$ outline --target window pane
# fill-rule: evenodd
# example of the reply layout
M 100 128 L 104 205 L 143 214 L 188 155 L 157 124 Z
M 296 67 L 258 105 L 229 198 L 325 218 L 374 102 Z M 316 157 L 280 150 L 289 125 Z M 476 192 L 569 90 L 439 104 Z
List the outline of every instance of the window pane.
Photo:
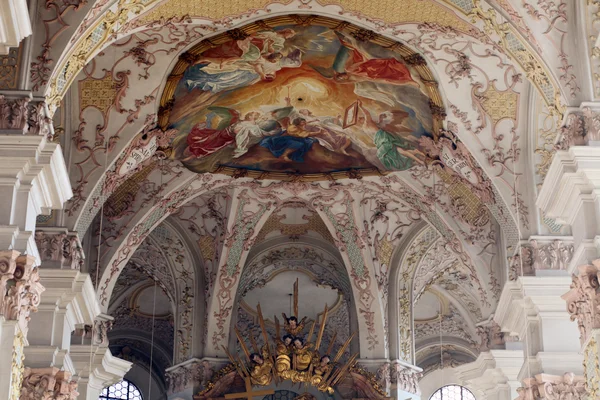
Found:
M 476 399 L 472 392 L 466 388 L 459 385 L 448 385 L 439 389 L 431 396 L 429 400 L 476 400 Z
M 103 389 L 100 400 L 143 400 L 141 393 L 137 387 L 127 380 L 123 380 L 107 388 Z

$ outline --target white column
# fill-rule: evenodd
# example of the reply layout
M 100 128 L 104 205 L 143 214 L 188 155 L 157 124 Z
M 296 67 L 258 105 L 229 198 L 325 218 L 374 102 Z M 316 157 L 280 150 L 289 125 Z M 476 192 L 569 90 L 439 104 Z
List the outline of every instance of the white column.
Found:
M 30 331 L 28 337 L 29 344 L 24 350 L 26 371 L 22 389 L 27 390 L 29 381 L 38 382 L 36 374 L 65 383 L 62 394 L 77 392 L 77 381 L 71 378 L 77 371 L 71 358 L 70 351 L 72 333 L 78 325 L 87 324 L 93 324 L 95 317 L 101 312 L 90 277 L 76 270 L 44 269 L 43 265 L 40 269 L 41 282 L 45 285 L 46 290 L 36 313 L 29 323 Z M 67 374 L 59 375 L 51 368 L 58 368 Z M 34 378 L 28 379 L 29 375 Z

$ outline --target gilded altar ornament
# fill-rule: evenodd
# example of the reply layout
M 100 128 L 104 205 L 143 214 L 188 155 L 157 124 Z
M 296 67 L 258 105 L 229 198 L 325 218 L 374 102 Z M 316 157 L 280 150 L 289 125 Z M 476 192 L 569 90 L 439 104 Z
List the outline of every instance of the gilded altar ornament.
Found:
M 294 314 L 289 318 L 283 313 L 285 334 L 282 338 L 280 324 L 278 318 L 274 316 L 276 335 L 271 338 L 267 332 L 260 304 L 256 305 L 263 339 L 261 348 L 254 337 L 250 337 L 251 347 L 255 352 L 251 353 L 239 329 L 234 329 L 242 351 L 245 356 L 246 360 L 224 348 L 230 360 L 240 376 L 244 379 L 249 379 L 253 385 L 262 386 L 267 386 L 274 382 L 288 381 L 310 385 L 322 392 L 334 394 L 333 387 L 355 367 L 357 354 L 353 355 L 344 363 L 340 361 L 354 336 L 353 333 L 337 351 L 335 357 L 330 357 L 335 343 L 336 335 L 332 337 L 327 349 L 321 354 L 320 349 L 326 324 L 328 309 L 327 304 L 320 320 L 316 341 L 312 341 L 317 321 L 312 322 L 308 335 L 303 335 L 306 317 L 298 322 L 298 280 L 294 285 Z

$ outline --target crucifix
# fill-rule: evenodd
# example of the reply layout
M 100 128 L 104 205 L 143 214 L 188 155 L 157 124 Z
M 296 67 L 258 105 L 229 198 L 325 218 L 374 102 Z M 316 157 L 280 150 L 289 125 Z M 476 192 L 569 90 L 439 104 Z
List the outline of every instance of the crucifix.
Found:
M 244 377 L 246 392 L 228 394 L 224 395 L 225 399 L 245 399 L 250 400 L 267 395 L 274 394 L 274 390 L 272 389 L 252 391 L 252 385 L 251 381 L 249 377 Z

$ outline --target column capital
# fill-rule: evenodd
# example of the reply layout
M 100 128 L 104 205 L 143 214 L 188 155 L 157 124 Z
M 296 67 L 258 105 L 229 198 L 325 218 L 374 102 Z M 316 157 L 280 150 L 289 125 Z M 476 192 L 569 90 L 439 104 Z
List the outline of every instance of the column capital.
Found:
M 21 92 L 17 95 L 8 95 L 0 94 L 0 133 L 11 133 L 44 136 L 51 139 L 54 134 L 52 123 L 46 103 L 44 101 L 34 100 L 30 93 L 24 96 Z
M 600 260 L 596 260 L 591 264 L 578 267 L 578 275 L 573 275 L 570 290 L 561 297 L 567 302 L 567 309 L 573 321 L 577 321 L 580 334 L 580 341 L 582 346 L 586 343 L 594 329 L 600 329 L 600 286 L 598 276 L 600 265 Z
M 75 400 L 79 394 L 77 391 L 77 382 L 71 379 L 71 373 L 64 371 L 60 371 L 60 369 L 55 367 L 47 368 L 25 368 L 21 390 L 20 400 Z
M 583 376 L 579 376 L 569 372 L 561 376 L 546 374 L 539 374 L 532 378 L 523 379 L 523 386 L 517 389 L 518 396 L 516 400 L 540 400 L 544 399 L 553 400 L 569 399 L 574 400 L 582 400 L 587 398 L 585 386 L 585 380 Z
M 423 377 L 422 369 L 399 361 L 394 361 L 391 366 L 391 382 L 393 386 L 395 385 L 397 391 L 405 392 L 420 396 L 421 392 L 418 382 Z
M 80 239 L 77 232 L 71 232 L 64 228 L 36 228 L 35 240 L 40 256 L 41 260 L 44 264 L 44 268 L 55 268 L 81 270 L 85 258 Z
M 40 295 L 45 289 L 40 283 L 39 271 L 34 265 L 35 259 L 31 256 L 22 256 L 19 252 L 12 250 L 0 251 L 0 315 L 3 315 L 6 320 L 13 320 L 17 321 L 21 331 L 26 337 L 29 318 L 30 313 L 35 311 L 40 302 Z
M 536 274 L 536 271 L 553 270 L 568 271 L 573 258 L 574 248 L 574 242 L 573 237 L 531 236 L 528 240 L 520 242 L 520 247 L 515 248 L 515 254 L 508 257 L 509 267 L 509 272 L 508 277 L 510 281 L 515 281 L 520 276 L 532 276 Z
M 77 328 L 73 335 L 76 337 L 81 337 L 84 342 L 89 342 L 95 346 L 107 347 L 109 343 L 108 332 L 113 329 L 114 318 L 105 314 L 98 314 L 92 324 L 86 324 Z
M 600 103 L 596 102 L 583 102 L 579 108 L 573 108 L 569 110 L 565 119 L 565 123 L 560 131 L 559 139 L 556 144 L 556 148 L 560 150 L 567 150 L 573 146 L 596 145 L 600 144 Z

